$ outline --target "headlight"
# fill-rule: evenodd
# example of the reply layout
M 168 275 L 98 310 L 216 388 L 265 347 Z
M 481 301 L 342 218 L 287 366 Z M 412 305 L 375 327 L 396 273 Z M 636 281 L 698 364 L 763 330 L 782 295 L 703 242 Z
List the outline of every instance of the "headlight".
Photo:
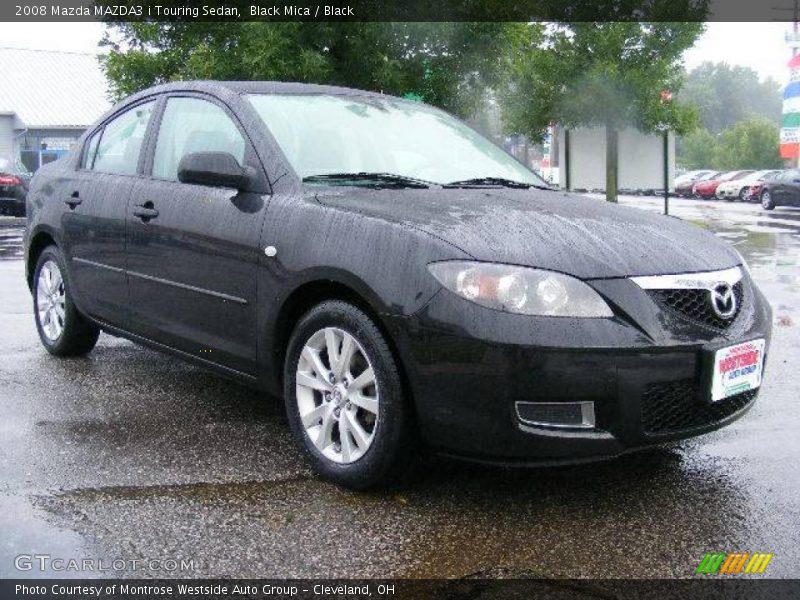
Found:
M 500 264 L 462 261 L 443 261 L 429 264 L 428 268 L 435 278 L 447 289 L 472 302 L 488 308 L 517 314 L 565 317 L 590 317 L 594 318 L 611 317 L 613 313 L 602 297 L 589 286 L 576 278 L 550 271 Z

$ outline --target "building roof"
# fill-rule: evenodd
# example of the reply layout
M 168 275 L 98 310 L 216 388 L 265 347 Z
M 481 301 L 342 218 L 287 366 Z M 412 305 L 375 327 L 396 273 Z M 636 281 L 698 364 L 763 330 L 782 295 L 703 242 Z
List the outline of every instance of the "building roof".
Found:
M 2 70 L 0 81 L 0 112 L 14 112 L 25 128 L 84 128 L 96 121 L 110 106 L 107 81 L 100 67 L 97 56 L 88 54 L 9 48 L 0 48 L 0 63 Z

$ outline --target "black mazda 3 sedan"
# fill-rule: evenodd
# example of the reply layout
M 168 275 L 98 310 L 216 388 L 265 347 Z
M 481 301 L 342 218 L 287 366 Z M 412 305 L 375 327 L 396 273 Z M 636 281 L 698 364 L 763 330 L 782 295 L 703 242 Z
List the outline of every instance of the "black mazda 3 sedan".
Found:
M 171 353 L 285 398 L 290 427 L 315 469 L 328 479 L 360 489 L 395 478 L 422 445 L 453 456 L 510 464 L 554 463 L 611 457 L 628 450 L 712 431 L 742 416 L 752 406 L 760 385 L 771 329 L 771 311 L 736 250 L 705 231 L 674 219 L 559 192 L 457 119 L 421 103 L 350 89 L 282 83 L 180 82 L 145 90 L 121 103 L 88 130 L 70 155 L 38 170 L 27 198 L 26 265 L 40 340 L 53 356 L 74 356 L 91 351 L 101 330 Z

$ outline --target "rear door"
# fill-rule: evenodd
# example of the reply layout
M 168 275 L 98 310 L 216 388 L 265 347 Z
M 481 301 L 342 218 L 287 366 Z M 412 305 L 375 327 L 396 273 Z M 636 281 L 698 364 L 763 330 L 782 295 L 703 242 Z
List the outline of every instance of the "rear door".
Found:
M 268 196 L 225 188 L 180 183 L 177 176 L 179 162 L 187 153 L 205 151 L 229 152 L 240 162 L 264 173 L 242 126 L 228 108 L 213 98 L 194 94 L 168 96 L 150 149 L 151 175 L 135 183 L 127 208 L 127 244 L 130 303 L 130 328 L 132 332 L 210 362 L 252 375 L 256 369 L 256 274 L 261 226 L 267 209 Z
M 87 139 L 79 167 L 70 178 L 60 183 L 65 207 L 62 219 L 63 242 L 75 293 L 80 307 L 90 315 L 119 326 L 125 325 L 128 300 L 125 270 L 125 223 L 127 202 L 134 183 L 139 178 L 141 151 L 155 103 L 152 99 L 126 109 L 108 121 Z

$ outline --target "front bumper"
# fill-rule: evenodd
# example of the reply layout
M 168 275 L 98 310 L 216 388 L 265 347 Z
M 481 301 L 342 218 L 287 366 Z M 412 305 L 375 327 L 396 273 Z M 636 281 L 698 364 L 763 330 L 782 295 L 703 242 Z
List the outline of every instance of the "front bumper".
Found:
M 413 393 L 420 430 L 427 443 L 444 453 L 485 461 L 509 463 L 543 463 L 583 461 L 614 456 L 631 449 L 693 436 L 720 428 L 747 413 L 757 395 L 753 391 L 712 404 L 706 400 L 709 391 L 708 356 L 718 348 L 751 339 L 764 338 L 769 342 L 771 314 L 768 304 L 747 277 L 746 304 L 725 334 L 698 331 L 648 304 L 649 300 L 634 296 L 630 280 L 594 281 L 594 285 L 615 307 L 618 317 L 611 319 L 574 319 L 534 318 L 489 311 L 470 304 L 446 291 L 440 291 L 420 313 L 393 323 L 394 334 Z M 516 402 L 593 402 L 595 427 L 588 429 L 535 426 L 521 422 Z M 622 305 L 614 300 L 631 295 Z M 651 312 L 649 320 L 641 315 L 642 310 Z

